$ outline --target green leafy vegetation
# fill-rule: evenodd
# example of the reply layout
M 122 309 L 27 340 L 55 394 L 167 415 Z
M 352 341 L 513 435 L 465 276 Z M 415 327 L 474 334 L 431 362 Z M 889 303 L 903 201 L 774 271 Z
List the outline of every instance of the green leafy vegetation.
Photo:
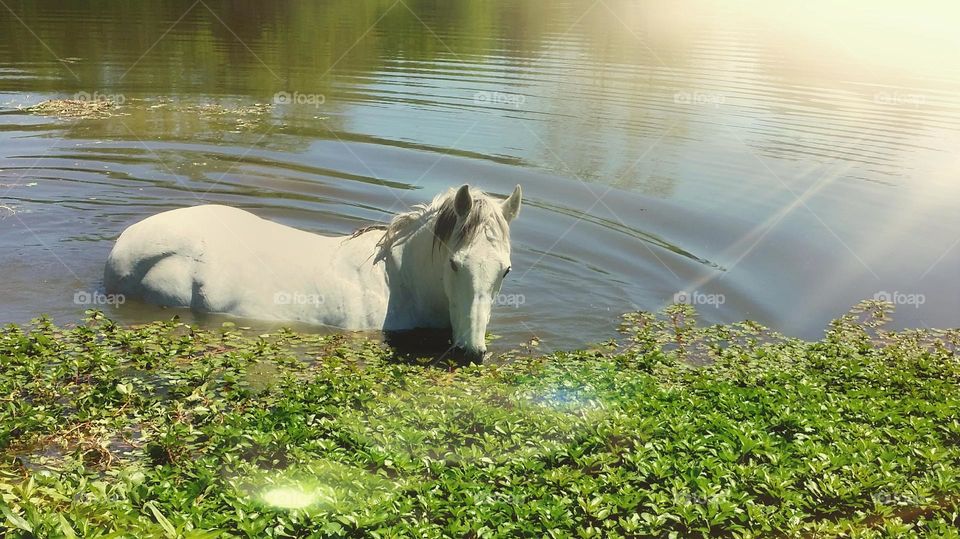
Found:
M 792 340 L 750 323 L 698 328 L 691 308 L 675 305 L 660 316 L 637 312 L 624 318 L 622 342 L 538 357 L 512 352 L 486 365 L 446 369 L 398 363 L 382 344 L 348 336 L 317 336 L 287 332 L 252 337 L 237 329 L 203 330 L 172 321 L 133 328 L 120 327 L 96 312 L 77 328 L 60 328 L 43 319 L 26 328 L 10 326 L 0 331 L 0 535 L 8 537 L 518 537 L 757 536 L 956 537 L 960 516 L 960 368 L 957 331 L 886 331 L 887 306 L 869 302 L 833 323 L 819 343 Z

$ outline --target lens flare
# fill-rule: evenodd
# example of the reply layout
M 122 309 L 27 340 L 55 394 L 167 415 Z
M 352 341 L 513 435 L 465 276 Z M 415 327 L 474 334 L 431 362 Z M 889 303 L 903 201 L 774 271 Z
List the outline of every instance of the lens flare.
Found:
M 286 509 L 302 509 L 315 504 L 323 497 L 316 489 L 305 489 L 299 486 L 293 485 L 277 486 L 271 488 L 263 493 L 262 498 L 265 503 L 274 507 Z
M 381 503 L 399 488 L 403 489 L 401 482 L 389 481 L 366 470 L 323 459 L 304 461 L 282 470 L 247 469 L 238 473 L 234 485 L 244 496 L 261 505 L 293 512 L 333 511 L 339 513 L 349 512 Z
M 557 388 L 543 393 L 530 395 L 529 398 L 535 404 L 558 410 L 573 411 L 589 411 L 602 410 L 604 407 L 602 402 L 595 396 L 582 389 Z

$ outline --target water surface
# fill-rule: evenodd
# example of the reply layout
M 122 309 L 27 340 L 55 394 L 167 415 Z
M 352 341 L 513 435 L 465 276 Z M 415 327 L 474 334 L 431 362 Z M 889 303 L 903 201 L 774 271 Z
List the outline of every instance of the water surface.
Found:
M 513 227 L 514 271 L 502 291 L 513 299 L 495 309 L 491 330 L 505 347 L 538 337 L 547 348 L 573 347 L 613 336 L 618 314 L 633 309 L 655 310 L 678 298 L 695 301 L 706 321 L 757 320 L 789 334 L 811 338 L 858 300 L 886 294 L 897 302 L 900 326 L 960 326 L 960 181 L 960 37 L 960 8 L 945 2 L 806 2 L 772 7 L 760 2 L 574 0 L 565 2 L 363 0 L 312 2 L 7 1 L 0 8 L 0 308 L 3 322 L 24 322 L 44 311 L 65 322 L 79 318 L 85 294 L 98 291 L 104 259 L 123 228 L 155 212 L 200 203 L 223 203 L 320 234 L 344 234 L 371 222 L 381 222 L 448 187 L 471 183 L 500 196 L 522 183 L 526 205 Z M 114 115 L 100 118 L 56 118 L 22 110 L 45 99 L 77 97 L 118 102 Z M 124 322 L 171 316 L 173 311 L 129 303 L 109 312 Z

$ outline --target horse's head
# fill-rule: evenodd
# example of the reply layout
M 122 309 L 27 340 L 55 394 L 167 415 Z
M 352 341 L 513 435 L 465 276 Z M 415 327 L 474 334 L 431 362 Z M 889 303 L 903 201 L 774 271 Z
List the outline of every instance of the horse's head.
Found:
M 511 270 L 509 224 L 519 213 L 522 195 L 519 184 L 505 201 L 500 202 L 464 185 L 440 205 L 434 227 L 434 239 L 444 257 L 442 273 L 443 286 L 449 303 L 450 319 L 455 347 L 462 349 L 471 359 L 481 359 L 486 351 L 485 334 L 490 318 L 492 306 L 504 279 Z

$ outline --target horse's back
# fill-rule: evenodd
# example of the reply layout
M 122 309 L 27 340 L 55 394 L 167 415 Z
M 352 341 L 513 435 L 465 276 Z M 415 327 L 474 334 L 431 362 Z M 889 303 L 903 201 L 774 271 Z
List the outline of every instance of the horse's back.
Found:
M 160 305 L 189 307 L 198 311 L 227 313 L 251 318 L 296 320 L 348 327 L 375 327 L 382 322 L 386 293 L 382 269 L 377 269 L 372 262 L 376 238 L 369 234 L 347 241 L 342 237 L 322 236 L 263 219 L 243 210 L 219 205 L 206 205 L 168 211 L 148 218 L 129 227 L 118 239 L 107 261 L 104 276 L 106 290 Z
M 245 237 L 249 244 L 256 240 L 251 236 L 262 236 L 276 225 L 243 210 L 220 205 L 202 205 L 172 210 L 154 215 L 130 226 L 119 237 L 107 260 L 104 276 L 104 285 L 109 291 L 122 293 L 164 305 L 194 306 L 198 298 L 195 293 L 202 265 L 217 266 L 240 262 Z

